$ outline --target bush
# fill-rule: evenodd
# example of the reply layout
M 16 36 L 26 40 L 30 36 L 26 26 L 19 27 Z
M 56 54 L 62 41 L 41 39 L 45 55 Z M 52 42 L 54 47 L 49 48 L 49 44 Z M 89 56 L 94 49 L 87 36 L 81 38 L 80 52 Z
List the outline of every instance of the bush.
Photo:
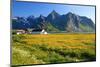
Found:
M 44 61 L 46 62 L 53 63 L 58 63 L 65 62 L 65 58 L 62 56 L 54 52 L 49 52 L 48 56 L 46 57 Z
M 21 41 L 26 37 L 22 35 L 13 35 L 12 38 L 13 42 L 15 42 L 26 43 L 26 42 Z
M 82 58 L 88 61 L 95 61 L 96 59 L 96 58 L 95 54 L 94 54 L 87 52 L 82 52 L 81 54 L 81 58 Z
M 12 32 L 13 35 L 17 33 L 16 32 L 14 29 Z

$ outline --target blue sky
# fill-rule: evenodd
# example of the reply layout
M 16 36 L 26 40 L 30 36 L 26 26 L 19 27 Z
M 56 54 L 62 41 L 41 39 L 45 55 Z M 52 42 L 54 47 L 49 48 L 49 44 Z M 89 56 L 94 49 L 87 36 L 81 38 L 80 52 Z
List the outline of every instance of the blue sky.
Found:
M 43 16 L 47 16 L 48 14 L 54 10 L 60 14 L 60 15 L 64 14 L 68 14 L 66 13 L 71 12 L 81 16 L 85 16 L 92 19 L 95 24 L 95 7 L 91 6 L 85 6 L 71 5 L 57 4 L 53 4 L 41 3 L 27 2 L 18 2 L 14 1 L 13 3 L 12 10 L 12 15 L 13 17 L 16 16 L 29 17 L 27 16 L 34 15 L 36 17 L 40 16 L 41 13 Z

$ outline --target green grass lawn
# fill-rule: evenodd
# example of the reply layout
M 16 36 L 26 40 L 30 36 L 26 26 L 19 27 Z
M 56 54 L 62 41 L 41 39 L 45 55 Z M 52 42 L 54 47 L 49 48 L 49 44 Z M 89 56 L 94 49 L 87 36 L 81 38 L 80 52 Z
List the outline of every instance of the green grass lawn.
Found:
M 30 34 L 24 34 L 20 35 L 12 35 L 12 65 L 19 65 L 36 64 L 46 64 L 55 63 L 72 62 L 89 61 L 94 61 L 96 60 L 95 47 L 96 47 L 95 44 L 95 34 L 54 34 L 42 35 L 38 34 L 34 35 Z

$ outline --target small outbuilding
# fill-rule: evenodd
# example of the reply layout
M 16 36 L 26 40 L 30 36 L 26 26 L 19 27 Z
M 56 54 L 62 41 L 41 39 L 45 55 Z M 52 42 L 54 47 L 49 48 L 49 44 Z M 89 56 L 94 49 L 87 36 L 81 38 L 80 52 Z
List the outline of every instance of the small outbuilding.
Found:
M 48 34 L 43 28 L 42 31 L 41 30 L 40 34 Z
M 19 34 L 17 35 L 21 34 L 25 34 L 25 30 L 16 30 L 16 34 Z

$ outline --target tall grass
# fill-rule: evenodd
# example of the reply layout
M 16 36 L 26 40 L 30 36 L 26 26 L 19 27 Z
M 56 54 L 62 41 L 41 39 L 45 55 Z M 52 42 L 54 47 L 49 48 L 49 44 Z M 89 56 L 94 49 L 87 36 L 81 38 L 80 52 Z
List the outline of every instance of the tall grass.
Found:
M 23 35 L 13 35 L 12 48 L 12 65 L 18 65 L 35 64 L 42 64 L 55 63 L 72 62 L 89 61 L 94 61 L 96 60 L 95 47 L 95 34 L 55 34 L 41 35 L 39 34 L 35 35 L 29 34 L 25 34 Z

